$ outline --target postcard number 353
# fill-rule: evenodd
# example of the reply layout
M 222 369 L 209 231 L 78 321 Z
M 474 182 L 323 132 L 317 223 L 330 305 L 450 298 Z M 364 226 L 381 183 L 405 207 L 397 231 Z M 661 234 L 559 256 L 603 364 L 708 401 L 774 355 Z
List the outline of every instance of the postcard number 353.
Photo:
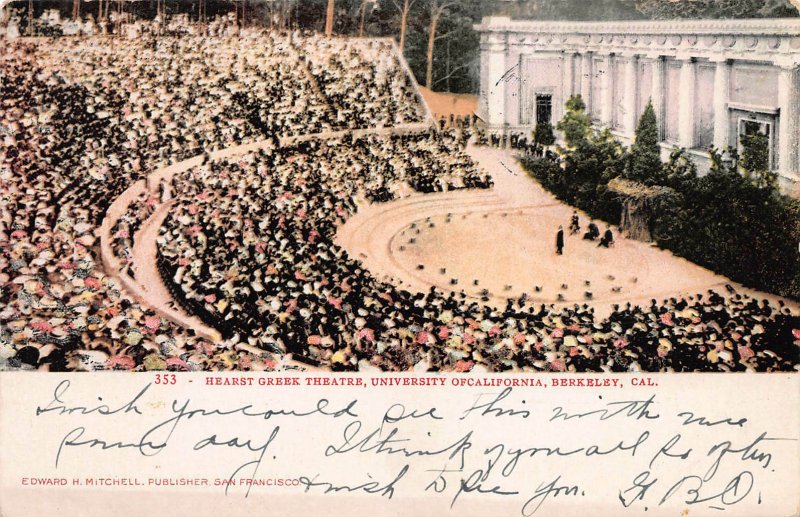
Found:
M 160 374 L 156 374 L 155 382 L 153 383 L 160 385 L 175 385 L 177 382 L 176 374 L 172 373 L 162 373 Z

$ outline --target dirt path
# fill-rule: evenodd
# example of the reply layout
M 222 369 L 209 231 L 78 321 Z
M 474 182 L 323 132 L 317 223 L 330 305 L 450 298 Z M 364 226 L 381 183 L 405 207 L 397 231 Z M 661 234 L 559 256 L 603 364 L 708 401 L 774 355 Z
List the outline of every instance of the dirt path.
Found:
M 221 341 L 220 333 L 186 311 L 173 300 L 158 271 L 156 257 L 159 229 L 172 204 L 168 201 L 155 206 L 155 210 L 134 235 L 133 259 L 134 277 L 128 275 L 113 252 L 111 231 L 117 221 L 124 215 L 130 204 L 146 192 L 158 198 L 158 188 L 162 181 L 169 183 L 176 174 L 201 164 L 204 156 L 197 156 L 192 158 L 156 169 L 148 177 L 133 184 L 111 204 L 97 233 L 100 238 L 100 254 L 105 272 L 119 283 L 132 298 L 142 305 L 151 308 L 164 318 L 187 329 L 193 329 L 197 335 L 216 343 Z M 430 126 L 422 122 L 389 128 L 377 128 L 358 130 L 345 130 L 280 138 L 280 145 L 285 146 L 305 140 L 338 138 L 347 133 L 357 137 L 373 134 L 384 135 L 395 133 L 422 131 Z M 272 145 L 271 139 L 247 143 L 210 153 L 210 159 L 223 159 L 248 153 Z M 282 363 L 287 366 L 297 365 L 288 356 Z

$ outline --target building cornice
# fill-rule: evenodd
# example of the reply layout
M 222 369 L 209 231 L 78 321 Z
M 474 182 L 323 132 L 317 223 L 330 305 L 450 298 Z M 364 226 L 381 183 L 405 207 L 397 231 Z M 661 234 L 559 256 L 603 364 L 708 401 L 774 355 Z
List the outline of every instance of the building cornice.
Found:
M 473 26 L 477 32 L 535 32 L 561 34 L 566 33 L 591 34 L 604 34 L 608 33 L 629 34 L 711 34 L 800 36 L 800 18 L 744 19 L 733 20 L 727 19 L 681 20 L 657 21 L 648 20 L 637 21 L 582 22 L 515 20 L 505 17 L 485 17 L 480 24 Z
M 800 19 L 697 20 L 606 22 L 562 22 L 520 21 L 507 18 L 490 17 L 474 27 L 481 33 L 481 50 L 487 50 L 501 46 L 517 48 L 524 52 L 545 50 L 571 52 L 593 51 L 598 54 L 621 53 L 646 56 L 663 55 L 667 56 L 686 55 L 702 58 L 724 55 L 729 59 L 751 60 L 772 62 L 778 60 L 797 64 L 800 59 Z

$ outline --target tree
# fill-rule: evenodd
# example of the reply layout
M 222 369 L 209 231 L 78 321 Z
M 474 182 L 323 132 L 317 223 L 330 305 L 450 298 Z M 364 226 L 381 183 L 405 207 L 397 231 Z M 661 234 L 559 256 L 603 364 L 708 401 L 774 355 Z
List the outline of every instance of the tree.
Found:
M 328 37 L 332 36 L 333 32 L 334 20 L 335 0 L 328 0 L 327 3 L 326 14 L 325 35 Z
M 255 4 L 261 8 L 263 22 L 271 29 L 280 28 L 286 28 L 290 25 L 291 12 L 294 7 L 294 0 L 273 0 L 273 1 Z M 203 9 L 197 9 L 202 20 L 203 13 Z
M 462 0 L 460 9 L 451 13 L 441 20 L 438 31 L 444 33 L 441 39 L 445 39 L 445 45 L 437 45 L 437 51 L 434 55 L 434 63 L 438 65 L 433 69 L 433 86 L 435 90 L 439 90 L 441 84 L 444 84 L 444 90 L 449 91 L 469 89 L 475 84 L 478 78 L 479 62 L 475 55 L 475 51 L 479 46 L 479 37 L 472 27 L 474 23 Z M 460 84 L 465 86 L 458 86 L 454 88 L 453 84 Z
M 400 11 L 400 22 L 399 47 L 402 54 L 405 48 L 405 39 L 408 21 L 408 16 L 411 9 L 416 2 L 416 0 L 403 0 L 402 5 L 396 0 L 392 0 L 397 9 Z
M 434 49 L 436 40 L 446 36 L 436 36 L 437 27 L 440 19 L 450 7 L 454 5 L 455 1 L 437 0 L 430 0 L 430 15 L 427 52 L 426 57 L 427 61 L 426 72 L 426 80 L 425 84 L 428 89 L 433 89 L 433 69 Z
M 768 136 L 759 131 L 741 136 L 742 153 L 739 165 L 745 177 L 749 179 L 756 187 L 773 189 L 775 187 L 777 179 L 777 174 L 770 170 L 769 163 L 769 141 Z
M 636 9 L 647 17 L 657 19 L 692 18 L 751 18 L 774 17 L 798 17 L 798 9 L 796 3 L 793 7 L 790 0 L 650 0 L 636 0 Z
M 33 36 L 33 29 L 34 9 L 33 0 L 28 0 L 28 20 L 27 22 L 28 36 Z
M 738 151 L 728 146 L 724 151 L 719 149 L 712 145 L 708 151 L 710 160 L 709 175 L 714 176 L 734 176 L 738 175 Z M 724 154 L 728 155 L 730 159 L 725 160 Z
M 617 177 L 621 176 L 624 171 L 626 156 L 625 149 L 607 128 L 596 133 L 590 132 L 586 137 L 579 139 L 574 147 L 569 150 L 565 160 L 566 164 L 564 178 L 565 187 L 572 192 L 573 204 L 584 209 L 593 216 L 615 224 L 619 222 L 622 207 L 617 195 L 608 189 L 608 182 Z
M 563 132 L 565 141 L 568 147 L 573 148 L 577 147 L 587 139 L 591 131 L 591 122 L 590 118 L 586 113 L 586 106 L 580 94 L 569 97 L 566 106 L 566 112 L 563 118 L 557 124 L 557 129 Z
M 662 167 L 657 118 L 651 101 L 649 101 L 640 119 L 636 130 L 634 144 L 632 145 L 625 176 L 629 179 L 647 184 L 659 183 L 662 179 Z
M 359 38 L 364 36 L 365 23 L 368 9 L 371 12 L 375 7 L 376 0 L 361 0 L 361 4 L 359 8 L 360 15 L 359 34 Z
M 534 131 L 534 141 L 538 144 L 545 147 L 553 145 L 556 141 L 552 124 L 547 120 L 538 123 Z
M 618 20 L 642 18 L 642 14 L 637 10 L 634 0 L 528 0 L 519 2 L 503 1 L 496 2 L 495 14 L 502 14 L 513 18 L 545 20 Z
M 697 167 L 695 163 L 687 153 L 685 149 L 681 149 L 676 147 L 670 154 L 668 163 L 662 165 L 663 171 L 664 181 L 666 185 L 680 191 L 685 191 L 688 187 L 697 177 Z

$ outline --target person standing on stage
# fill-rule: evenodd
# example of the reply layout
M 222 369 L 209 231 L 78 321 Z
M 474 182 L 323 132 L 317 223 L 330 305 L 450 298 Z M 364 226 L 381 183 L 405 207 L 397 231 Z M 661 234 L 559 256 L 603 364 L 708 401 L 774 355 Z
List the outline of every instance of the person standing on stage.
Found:
M 564 242 L 564 236 L 563 227 L 559 226 L 556 238 L 556 252 L 559 256 L 563 254 Z

